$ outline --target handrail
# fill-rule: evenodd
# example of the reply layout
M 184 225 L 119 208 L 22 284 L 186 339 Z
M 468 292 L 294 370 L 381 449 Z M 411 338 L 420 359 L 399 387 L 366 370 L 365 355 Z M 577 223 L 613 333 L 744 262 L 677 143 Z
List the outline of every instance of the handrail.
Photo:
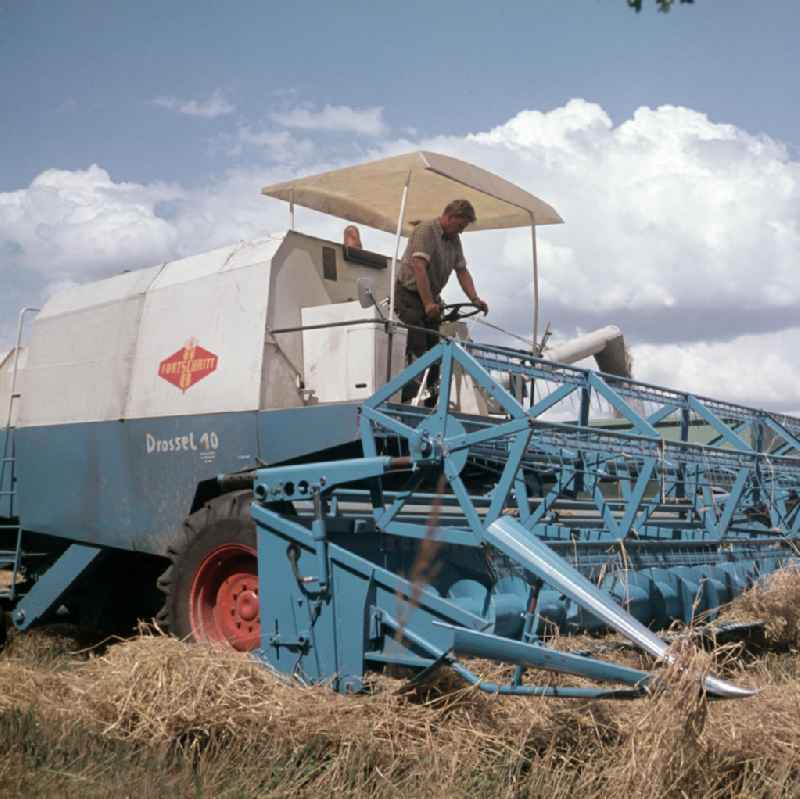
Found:
M 16 393 L 16 386 L 18 374 L 20 349 L 25 315 L 31 312 L 39 312 L 39 308 L 25 306 L 19 312 L 15 347 L 14 352 L 14 361 L 12 369 L 8 411 L 6 422 L 6 428 L 10 430 L 11 426 L 13 403 L 14 399 L 18 396 Z

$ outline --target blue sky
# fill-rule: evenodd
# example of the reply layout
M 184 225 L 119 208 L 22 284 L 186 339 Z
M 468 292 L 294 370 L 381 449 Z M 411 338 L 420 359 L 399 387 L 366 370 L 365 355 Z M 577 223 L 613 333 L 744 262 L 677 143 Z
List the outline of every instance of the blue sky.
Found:
M 421 136 L 486 130 L 525 108 L 552 109 L 577 96 L 599 103 L 615 121 L 625 119 L 640 105 L 680 104 L 754 132 L 765 132 L 795 146 L 800 138 L 800 105 L 797 101 L 799 12 L 795 0 L 761 3 L 750 0 L 701 0 L 661 15 L 652 0 L 637 15 L 621 0 L 531 0 L 499 3 L 365 2 L 161 2 L 3 0 L 0 4 L 0 89 L 4 150 L 0 165 L 0 190 L 18 189 L 47 167 L 74 169 L 100 162 L 118 180 L 178 180 L 191 185 L 230 167 L 232 159 L 212 144 L 234 122 L 257 126 L 272 110 L 304 103 L 384 108 L 385 122 L 393 132 L 413 127 Z M 218 87 L 236 109 L 230 114 L 203 120 L 152 107 L 153 97 L 206 98 Z M 341 152 L 360 145 L 338 140 Z
M 258 194 L 267 182 L 421 147 L 464 158 L 511 179 L 556 206 L 568 224 L 541 231 L 543 315 L 563 338 L 610 323 L 621 324 L 642 378 L 783 410 L 800 410 L 800 278 L 800 105 L 798 95 L 800 16 L 796 0 L 699 0 L 661 15 L 652 0 L 636 15 L 623 0 L 530 0 L 526 2 L 390 3 L 163 2 L 0 0 L 0 350 L 9 345 L 18 306 L 39 303 L 66 286 L 209 249 L 285 227 L 286 209 Z M 529 243 L 523 232 L 470 234 L 464 244 L 479 289 L 491 303 L 491 321 L 524 335 L 531 324 Z M 305 213 L 299 219 L 311 232 L 338 237 L 342 224 Z M 386 238 L 367 232 L 366 246 L 384 247 Z M 742 381 L 743 363 L 755 371 Z

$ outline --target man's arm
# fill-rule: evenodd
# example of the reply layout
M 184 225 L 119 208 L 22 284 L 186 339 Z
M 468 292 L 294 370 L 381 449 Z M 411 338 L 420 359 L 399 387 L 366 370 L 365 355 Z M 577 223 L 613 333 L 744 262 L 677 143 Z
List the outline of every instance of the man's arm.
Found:
M 427 317 L 434 318 L 438 316 L 440 312 L 439 305 L 434 301 L 427 273 L 427 262 L 422 258 L 416 256 L 411 259 L 411 263 L 417 289 Z
M 456 272 L 457 277 L 460 285 L 469 300 L 483 311 L 485 316 L 488 312 L 488 304 L 477 295 L 472 277 L 468 269 L 464 268 Z

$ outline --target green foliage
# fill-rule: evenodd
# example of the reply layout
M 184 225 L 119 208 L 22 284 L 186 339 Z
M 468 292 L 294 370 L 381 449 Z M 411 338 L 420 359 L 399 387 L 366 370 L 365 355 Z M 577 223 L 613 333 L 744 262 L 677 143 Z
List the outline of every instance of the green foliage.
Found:
M 656 0 L 659 12 L 665 13 L 669 12 L 676 0 Z M 637 13 L 642 10 L 642 0 L 626 0 L 629 7 L 634 8 Z M 692 4 L 695 0 L 677 0 L 682 4 Z

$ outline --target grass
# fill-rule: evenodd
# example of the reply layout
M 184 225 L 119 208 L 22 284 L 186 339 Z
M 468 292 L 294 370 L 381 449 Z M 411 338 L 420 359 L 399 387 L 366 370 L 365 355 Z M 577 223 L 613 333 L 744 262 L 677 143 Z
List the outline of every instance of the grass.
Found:
M 706 653 L 684 639 L 674 644 L 675 663 L 661 668 L 658 686 L 647 698 L 629 702 L 594 702 L 507 698 L 480 694 L 444 674 L 437 683 L 410 693 L 400 691 L 404 681 L 383 675 L 374 677 L 369 694 L 344 698 L 324 688 L 289 683 L 241 655 L 183 643 L 144 628 L 138 637 L 88 648 L 86 636 L 65 627 L 12 636 L 0 662 L 0 789 L 4 796 L 269 797 L 340 795 L 366 797 L 426 796 L 525 797 L 788 797 L 800 794 L 800 663 L 796 647 L 800 633 L 800 572 L 775 574 L 772 581 L 737 600 L 725 613 L 729 619 L 766 618 L 770 649 L 755 656 L 728 648 Z M 700 688 L 702 676 L 712 670 L 761 691 L 753 698 L 731 702 L 709 701 Z M 597 639 L 562 638 L 555 645 L 575 649 L 598 645 Z M 472 665 L 491 679 L 501 676 L 502 667 L 478 661 Z M 642 656 L 624 651 L 613 658 L 635 665 L 642 665 Z

